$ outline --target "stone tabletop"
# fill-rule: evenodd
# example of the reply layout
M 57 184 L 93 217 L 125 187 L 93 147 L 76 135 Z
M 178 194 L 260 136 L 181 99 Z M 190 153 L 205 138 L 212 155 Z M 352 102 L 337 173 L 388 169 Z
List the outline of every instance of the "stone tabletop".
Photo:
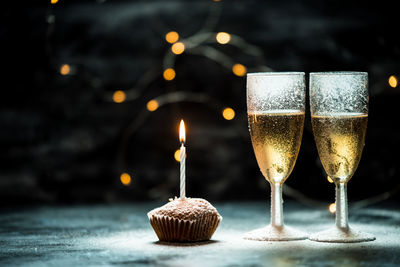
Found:
M 350 211 L 350 223 L 352 227 L 374 234 L 377 241 L 363 243 L 341 244 L 318 243 L 310 241 L 271 242 L 249 241 L 241 238 L 245 232 L 266 225 L 268 203 L 254 202 L 231 203 L 214 204 L 224 219 L 210 242 L 191 244 L 172 244 L 160 243 L 149 224 L 145 213 L 163 203 L 140 203 L 109 205 L 96 205 L 57 207 L 44 206 L 2 210 L 0 214 L 0 266 L 168 266 L 400 266 L 400 210 L 394 205 L 383 205 Z M 286 224 L 310 233 L 326 229 L 334 225 L 334 217 L 326 210 L 312 209 L 293 202 L 286 202 L 284 207 Z

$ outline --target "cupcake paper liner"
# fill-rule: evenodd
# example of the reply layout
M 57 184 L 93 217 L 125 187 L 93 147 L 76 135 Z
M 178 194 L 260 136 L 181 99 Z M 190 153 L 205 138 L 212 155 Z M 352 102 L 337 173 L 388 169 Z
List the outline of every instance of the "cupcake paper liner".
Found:
M 148 216 L 150 223 L 154 230 L 160 241 L 174 242 L 189 242 L 202 241 L 209 240 L 212 236 L 216 230 L 219 224 L 222 219 L 222 217 L 218 215 L 210 216 L 203 216 L 195 220 L 186 220 L 173 218 L 163 215 L 159 215 L 149 212 Z

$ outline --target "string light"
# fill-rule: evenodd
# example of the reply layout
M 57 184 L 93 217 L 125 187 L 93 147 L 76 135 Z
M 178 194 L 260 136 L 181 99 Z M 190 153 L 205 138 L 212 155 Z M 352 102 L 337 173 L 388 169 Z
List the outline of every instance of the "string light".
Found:
M 163 76 L 165 80 L 170 81 L 174 79 L 176 75 L 175 70 L 171 68 L 167 68 L 163 73 Z
M 184 43 L 180 42 L 178 42 L 174 43 L 171 47 L 171 51 L 175 54 L 178 55 L 183 53 L 185 49 L 185 47 Z
M 396 88 L 398 84 L 398 81 L 396 76 L 392 75 L 391 75 L 388 80 L 389 85 L 393 88 Z
M 174 154 L 174 159 L 178 162 L 180 162 L 180 149 L 177 149 Z M 185 155 L 185 158 L 187 158 L 187 152 Z
M 156 100 L 150 100 L 146 105 L 147 110 L 151 112 L 152 112 L 158 109 L 159 105 L 158 101 Z
M 231 35 L 229 33 L 223 32 L 218 32 L 216 35 L 216 39 L 219 44 L 225 44 L 229 43 L 231 39 Z
M 60 74 L 64 75 L 68 75 L 70 73 L 70 69 L 71 70 L 69 65 L 67 64 L 63 64 L 60 68 Z
M 121 103 L 125 101 L 126 99 L 126 95 L 124 91 L 118 90 L 114 92 L 113 97 L 113 101 L 116 103 Z
M 128 186 L 131 184 L 131 176 L 127 173 L 122 173 L 120 177 L 120 180 L 123 185 Z
M 241 64 L 237 63 L 238 64 L 234 64 L 232 68 L 232 72 L 237 76 L 241 77 L 245 75 L 247 72 L 247 70 L 245 66 Z
M 235 116 L 235 111 L 231 108 L 227 107 L 229 108 L 225 108 L 222 112 L 222 116 L 223 114 L 224 119 L 228 120 L 232 120 Z
M 177 32 L 173 31 L 169 32 L 165 35 L 165 38 L 167 42 L 172 44 L 178 41 L 179 39 L 179 34 Z
M 329 212 L 333 214 L 334 213 L 336 212 L 336 204 L 335 203 L 331 203 L 328 208 Z
M 174 155 L 174 159 L 178 162 L 180 162 L 180 150 L 179 149 L 175 151 Z
M 396 188 L 383 194 L 359 201 L 360 204 L 356 207 L 362 207 L 373 204 L 388 198 L 394 195 L 400 191 L 400 184 Z M 247 43 L 243 40 L 242 45 L 236 44 L 239 48 L 244 49 L 253 50 L 252 54 L 262 58 L 263 56 L 262 50 L 258 48 Z M 247 71 L 246 67 L 240 64 L 235 64 L 232 68 L 233 73 L 238 76 L 244 76 Z M 169 68 L 164 71 L 163 75 L 165 80 L 173 80 L 176 74 L 174 68 Z M 71 70 L 70 66 L 67 64 L 65 64 L 59 68 L 62 75 L 66 75 L 70 74 Z M 398 80 L 396 76 L 393 75 L 389 77 L 388 82 L 391 87 L 397 87 L 398 83 Z M 220 5 L 211 5 L 210 14 L 213 12 L 218 16 L 220 16 L 221 10 Z M 204 32 L 209 32 L 207 33 L 212 34 L 214 24 L 210 23 L 199 33 L 204 35 Z M 302 196 L 296 196 L 300 201 L 306 199 L 311 199 L 314 204 L 312 205 L 325 205 L 304 195 Z M 176 43 L 179 39 L 179 34 L 173 31 L 172 37 L 176 33 L 176 40 L 167 38 L 168 32 L 165 36 L 166 41 L 170 43 Z M 55 16 L 51 14 L 47 16 L 48 27 L 52 26 L 55 20 Z M 220 62 L 225 59 L 229 59 L 225 63 L 232 59 L 231 58 L 221 53 L 222 57 L 217 58 L 208 57 L 211 59 Z M 145 80 L 140 86 L 144 88 L 152 82 L 153 80 L 150 78 Z M 270 67 L 263 65 L 258 67 L 258 68 L 269 71 L 273 71 Z M 123 175 L 127 181 L 127 177 L 131 179 L 129 174 L 121 174 L 121 183 Z M 59 0 L 50 0 L 50 4 L 55 4 L 59 2 Z M 166 53 L 164 56 L 164 60 L 168 57 L 170 53 Z M 102 3 L 107 0 L 97 0 L 98 3 Z M 126 98 L 125 92 L 121 91 L 124 96 L 124 102 Z M 230 65 L 229 63 L 224 65 L 229 69 Z M 199 37 L 199 35 L 194 35 L 190 38 Z M 222 0 L 214 0 L 214 2 L 219 2 Z M 202 45 L 199 43 L 195 43 L 195 45 Z M 173 63 L 166 66 L 173 66 Z M 293 191 L 297 191 L 291 188 L 290 188 Z M 147 103 L 148 105 L 152 100 Z

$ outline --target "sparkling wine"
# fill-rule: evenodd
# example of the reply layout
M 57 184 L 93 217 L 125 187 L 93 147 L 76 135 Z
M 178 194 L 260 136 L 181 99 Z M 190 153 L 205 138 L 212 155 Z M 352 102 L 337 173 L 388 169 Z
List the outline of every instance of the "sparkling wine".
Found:
M 305 115 L 303 111 L 293 110 L 279 110 L 260 113 L 249 113 L 248 117 L 250 133 L 254 150 L 258 164 L 263 175 L 269 182 L 276 183 L 283 183 L 292 171 L 296 161 L 300 147 L 303 130 L 304 120 Z
M 328 176 L 330 176 L 334 181 L 347 182 L 351 178 L 358 166 L 364 145 L 365 138 L 368 119 L 368 115 L 361 113 L 333 113 L 335 114 L 323 115 L 316 115 L 312 116 L 312 122 L 315 139 L 319 155 L 324 168 Z

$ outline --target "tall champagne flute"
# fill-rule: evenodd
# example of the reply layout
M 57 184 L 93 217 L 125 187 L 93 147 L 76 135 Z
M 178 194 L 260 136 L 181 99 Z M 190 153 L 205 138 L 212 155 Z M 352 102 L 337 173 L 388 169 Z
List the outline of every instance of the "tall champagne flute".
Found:
M 244 236 L 245 239 L 267 241 L 281 241 L 307 239 L 307 235 L 304 233 L 284 225 L 283 216 L 282 186 L 292 171 L 296 161 L 300 147 L 302 137 L 305 113 L 305 80 L 303 72 L 268 72 L 264 73 L 249 73 L 247 76 L 247 105 L 249 128 L 253 147 L 257 162 L 264 177 L 270 183 L 271 191 L 271 223 L 266 227 L 251 231 Z
M 371 241 L 375 239 L 372 235 L 355 230 L 349 227 L 348 220 L 347 195 L 347 184 L 357 169 L 361 156 L 364 145 L 368 119 L 368 74 L 364 72 L 319 72 L 314 73 L 310 73 L 310 96 L 311 116 L 314 135 L 320 159 L 326 173 L 334 182 L 336 186 L 336 227 L 310 236 L 310 240 L 325 242 L 356 242 Z

